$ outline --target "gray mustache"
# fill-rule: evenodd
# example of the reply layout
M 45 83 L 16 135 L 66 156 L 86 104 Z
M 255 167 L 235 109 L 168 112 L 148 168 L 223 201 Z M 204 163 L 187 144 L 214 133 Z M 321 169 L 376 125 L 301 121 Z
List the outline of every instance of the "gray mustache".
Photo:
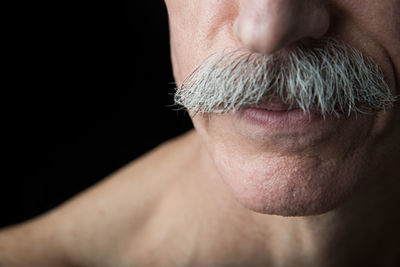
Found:
M 243 107 L 250 106 L 256 106 L 264 101 L 278 99 L 288 105 L 300 108 L 305 112 L 317 111 L 325 116 L 338 116 L 345 115 L 349 116 L 354 112 L 366 113 L 385 110 L 393 106 L 396 100 L 385 80 L 382 72 L 378 65 L 359 51 L 336 40 L 328 39 L 322 42 L 316 47 L 298 47 L 271 55 L 250 52 L 244 49 L 226 50 L 216 53 L 207 59 L 194 71 L 186 78 L 180 88 L 175 91 L 175 103 L 182 106 L 192 113 L 198 113 L 202 114 L 234 112 Z

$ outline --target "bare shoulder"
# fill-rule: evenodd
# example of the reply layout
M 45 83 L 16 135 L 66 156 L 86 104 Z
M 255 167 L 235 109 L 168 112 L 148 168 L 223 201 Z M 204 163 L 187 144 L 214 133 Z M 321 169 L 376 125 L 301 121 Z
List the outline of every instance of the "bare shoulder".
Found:
M 148 223 L 153 217 L 160 203 L 175 182 L 176 178 L 182 176 L 186 163 L 195 154 L 194 149 L 198 141 L 195 133 L 191 131 L 165 143 L 116 171 L 97 184 L 73 198 L 54 210 L 12 230 L 19 235 L 24 235 L 27 231 L 36 233 L 39 238 L 36 246 L 50 247 L 58 250 L 54 252 L 55 257 L 62 258 L 66 266 L 124 266 L 133 260 L 135 250 L 138 254 L 143 254 L 140 245 L 135 249 L 131 247 L 138 244 L 137 240 L 143 240 L 141 236 L 146 230 Z M 41 236 L 47 236 L 46 243 L 40 242 Z M 130 255 L 125 255 L 127 250 L 131 251 Z M 41 266 L 48 266 L 40 262 Z
M 144 247 L 143 243 L 138 245 L 136 249 L 127 249 L 136 245 L 138 240 L 142 240 L 141 236 L 150 221 L 153 217 L 169 189 L 176 182 L 176 178 L 180 176 L 187 160 L 193 156 L 193 145 L 196 141 L 195 132 L 190 132 L 163 144 L 136 160 L 121 168 L 98 184 L 67 203 L 53 214 L 63 224 L 61 234 L 65 246 L 69 251 L 69 258 L 73 258 L 75 264 L 82 263 L 86 266 L 116 266 L 117 262 L 124 261 L 126 250 L 141 254 L 139 249 Z M 128 257 L 133 257 L 132 252 Z M 131 262 L 131 258 L 125 260 Z

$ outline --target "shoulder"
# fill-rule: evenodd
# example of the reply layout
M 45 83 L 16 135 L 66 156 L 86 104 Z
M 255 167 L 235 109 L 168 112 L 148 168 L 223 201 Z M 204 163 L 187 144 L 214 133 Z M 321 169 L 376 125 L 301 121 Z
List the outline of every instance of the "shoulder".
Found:
M 150 240 L 148 236 L 144 236 L 148 231 L 150 223 L 169 194 L 176 186 L 180 178 L 188 172 L 189 163 L 194 160 L 196 148 L 198 144 L 196 133 L 191 132 L 169 141 L 161 145 L 140 158 L 128 164 L 115 172 L 96 185 L 77 196 L 46 216 L 57 222 L 57 235 L 66 253 L 65 257 L 72 259 L 72 264 L 87 266 L 118 266 L 114 264 L 123 259 L 127 248 L 138 245 L 135 249 L 128 249 L 129 251 L 137 253 L 139 258 L 144 255 L 146 246 L 143 242 Z M 131 252 L 130 257 L 134 257 Z

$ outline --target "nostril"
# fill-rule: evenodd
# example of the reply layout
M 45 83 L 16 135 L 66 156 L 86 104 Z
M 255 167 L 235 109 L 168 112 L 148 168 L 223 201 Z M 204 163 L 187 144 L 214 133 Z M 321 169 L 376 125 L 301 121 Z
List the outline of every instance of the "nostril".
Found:
M 328 31 L 330 26 L 330 16 L 326 8 L 320 8 L 318 14 L 312 17 L 313 19 L 314 20 L 310 22 L 314 25 L 314 28 L 309 36 L 315 39 L 319 39 L 325 35 Z
M 249 49 L 253 51 L 262 53 L 267 54 L 271 54 L 289 44 L 290 39 L 294 36 L 288 28 L 287 22 L 281 22 L 278 27 L 274 22 L 270 21 L 267 23 L 260 23 L 256 22 L 250 18 L 238 18 L 234 26 L 235 27 L 234 31 L 239 42 L 244 46 Z
M 248 0 L 241 3 L 239 14 L 234 24 L 234 32 L 237 39 L 242 45 L 251 50 L 267 54 L 273 53 L 301 40 L 309 38 L 318 39 L 325 35 L 329 27 L 329 17 L 327 9 L 322 5 L 320 0 L 310 0 L 306 1 L 290 0 Z

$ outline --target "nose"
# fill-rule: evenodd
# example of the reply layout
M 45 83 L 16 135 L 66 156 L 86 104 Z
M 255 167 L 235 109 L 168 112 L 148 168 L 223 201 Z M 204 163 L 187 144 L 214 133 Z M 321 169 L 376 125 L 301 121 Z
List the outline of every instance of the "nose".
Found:
M 321 38 L 328 31 L 330 20 L 326 0 L 239 0 L 239 12 L 234 25 L 234 29 L 236 37 L 242 45 L 251 50 L 267 54 L 271 54 L 291 44 L 307 38 Z

